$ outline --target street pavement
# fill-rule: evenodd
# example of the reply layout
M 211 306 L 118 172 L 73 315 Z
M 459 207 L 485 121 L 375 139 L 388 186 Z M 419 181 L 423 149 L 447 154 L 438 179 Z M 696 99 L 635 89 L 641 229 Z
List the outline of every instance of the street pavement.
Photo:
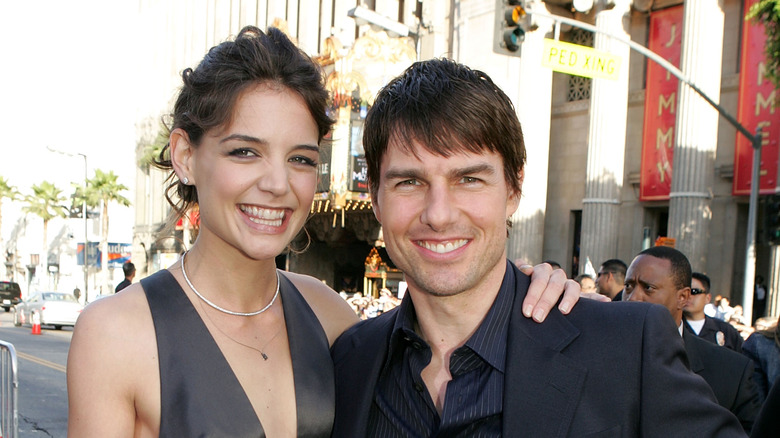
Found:
M 44 326 L 41 335 L 32 335 L 30 326 L 14 327 L 12 323 L 12 313 L 7 313 L 0 309 L 0 340 L 13 344 L 17 354 L 18 398 L 17 414 L 18 418 L 18 438 L 37 438 L 42 437 L 63 438 L 67 437 L 67 414 L 66 361 L 73 329 L 68 327 L 58 331 L 51 327 Z M 2 436 L 11 436 L 7 431 Z

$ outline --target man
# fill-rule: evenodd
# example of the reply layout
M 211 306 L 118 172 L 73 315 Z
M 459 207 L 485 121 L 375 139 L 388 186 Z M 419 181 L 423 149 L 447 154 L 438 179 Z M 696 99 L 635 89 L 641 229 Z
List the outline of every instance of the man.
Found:
M 758 318 L 765 316 L 766 304 L 766 288 L 764 284 L 764 277 L 756 274 L 754 284 L 754 293 L 753 310 L 751 322 L 753 325 Z
M 441 59 L 415 63 L 380 92 L 365 121 L 364 140 L 373 210 L 383 229 L 384 240 L 391 259 L 404 273 L 409 288 L 400 306 L 376 318 L 358 324 L 343 334 L 332 347 L 336 379 L 336 416 L 332 437 L 445 436 L 449 437 L 524 436 L 586 436 L 594 434 L 618 436 L 744 436 L 737 419 L 717 404 L 705 382 L 686 369 L 683 349 L 667 311 L 658 307 L 632 303 L 605 304 L 582 299 L 566 318 L 554 308 L 541 325 L 524 317 L 521 307 L 530 280 L 506 260 L 507 220 L 519 205 L 526 153 L 519 121 L 509 99 L 484 73 Z
M 580 274 L 574 279 L 580 284 L 581 292 L 584 293 L 597 293 L 597 290 L 595 281 L 590 275 L 586 274 Z
M 622 260 L 616 259 L 610 259 L 602 263 L 597 274 L 596 285 L 598 293 L 606 296 L 615 301 L 620 301 L 620 294 L 623 289 L 623 284 L 626 272 L 627 266 Z
M 120 291 L 125 288 L 129 286 L 134 278 L 136 271 L 134 264 L 128 261 L 124 263 L 122 267 L 125 279 L 117 285 L 115 289 L 115 293 Z
M 705 305 L 710 302 L 711 298 L 709 277 L 703 273 L 693 272 L 692 279 L 690 297 L 683 310 L 685 323 L 685 329 L 705 340 L 741 353 L 743 340 L 740 334 L 731 324 L 705 314 Z
M 758 390 L 752 378 L 754 365 L 750 360 L 740 354 L 706 341 L 683 329 L 683 308 L 689 300 L 691 289 L 691 268 L 688 259 L 677 249 L 661 246 L 649 248 L 639 253 L 628 268 L 625 281 L 624 300 L 649 302 L 664 305 L 672 315 L 683 339 L 691 370 L 703 377 L 712 389 L 719 403 L 737 416 L 746 431 L 749 432 L 761 406 Z M 667 348 L 677 348 L 676 342 Z
M 780 418 L 777 416 L 780 411 L 780 385 L 773 385 L 773 386 L 766 399 L 757 418 L 750 436 L 753 438 L 777 438 L 780 434 Z

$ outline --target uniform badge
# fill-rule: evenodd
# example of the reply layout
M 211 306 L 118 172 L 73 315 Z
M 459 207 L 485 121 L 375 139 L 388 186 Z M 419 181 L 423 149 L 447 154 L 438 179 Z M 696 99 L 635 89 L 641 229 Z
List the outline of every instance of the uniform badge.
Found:
M 716 343 L 721 346 L 724 346 L 725 344 L 725 335 L 722 331 L 718 331 L 717 333 L 716 331 Z

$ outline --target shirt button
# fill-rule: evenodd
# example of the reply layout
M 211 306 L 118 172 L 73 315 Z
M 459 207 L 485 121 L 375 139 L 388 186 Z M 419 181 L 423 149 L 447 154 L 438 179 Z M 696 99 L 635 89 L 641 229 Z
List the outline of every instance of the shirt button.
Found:
M 418 392 L 422 392 L 424 388 L 423 389 L 423 385 L 419 383 L 415 383 L 414 385 L 414 389 Z

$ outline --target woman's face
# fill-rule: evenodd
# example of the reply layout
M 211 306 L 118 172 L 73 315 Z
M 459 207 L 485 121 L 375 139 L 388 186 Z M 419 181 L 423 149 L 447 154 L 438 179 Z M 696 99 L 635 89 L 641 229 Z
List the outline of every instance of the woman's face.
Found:
M 245 91 L 237 101 L 232 122 L 228 127 L 212 129 L 204 136 L 200 145 L 191 149 L 189 181 L 197 187 L 201 222 L 198 240 L 210 241 L 217 245 L 225 244 L 237 248 L 252 259 L 270 259 L 281 253 L 302 227 L 309 213 L 316 186 L 319 151 L 317 126 L 302 98 L 297 94 L 281 86 L 261 84 Z

